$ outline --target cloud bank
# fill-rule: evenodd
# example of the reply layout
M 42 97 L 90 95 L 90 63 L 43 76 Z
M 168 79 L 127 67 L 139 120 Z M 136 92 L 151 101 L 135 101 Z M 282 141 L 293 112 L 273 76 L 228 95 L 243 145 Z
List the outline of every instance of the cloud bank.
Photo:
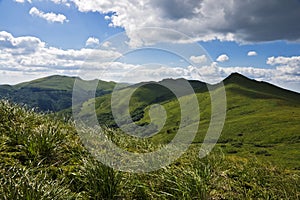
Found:
M 197 64 L 206 63 L 208 59 L 207 59 L 206 55 L 202 55 L 200 56 L 191 56 L 190 59 L 191 61 Z
M 1 30 L 0 35 L 0 77 L 2 82 L 15 83 L 53 74 L 72 75 L 77 75 L 83 68 L 86 76 L 82 78 L 101 78 L 105 80 L 122 80 L 124 74 L 134 82 L 143 81 L 147 77 L 157 81 L 166 78 L 182 78 L 201 80 L 212 83 L 217 80 L 219 74 L 224 78 L 235 71 L 257 80 L 262 80 L 266 81 L 299 91 L 300 85 L 300 56 L 286 57 L 269 57 L 266 61 L 270 68 L 259 68 L 238 66 L 226 67 L 220 67 L 215 61 L 208 66 L 206 56 L 202 55 L 191 56 L 190 60 L 200 67 L 191 66 L 181 67 L 159 65 L 155 66 L 132 64 L 123 63 L 117 60 L 111 61 L 124 56 L 115 50 L 103 49 L 95 49 L 87 47 L 78 50 L 70 49 L 65 50 L 49 46 L 38 38 L 29 36 L 15 37 L 10 33 Z M 221 56 L 220 60 L 226 60 L 226 55 Z M 95 77 L 97 72 L 101 72 L 99 77 Z M 97 40 L 90 39 L 92 44 Z M 110 44 L 104 45 L 109 46 Z
M 279 0 L 214 0 L 130 0 L 117 1 L 103 0 L 56 0 L 57 3 L 68 4 L 72 3 L 82 12 L 99 12 L 103 14 L 113 14 L 105 19 L 111 20 L 111 26 L 119 27 L 123 27 L 131 39 L 133 43 L 141 43 L 141 39 L 145 37 L 147 33 L 142 33 L 139 35 L 132 33 L 134 29 L 146 27 L 162 27 L 177 30 L 190 36 L 192 41 L 204 41 L 218 39 L 222 41 L 253 42 L 260 42 L 280 40 L 295 41 L 299 41 L 300 37 L 300 27 L 298 21 L 300 18 L 300 1 L 296 0 L 289 0 L 285 1 Z M 163 36 L 156 32 L 151 35 L 158 40 L 167 39 L 174 42 L 179 41 L 178 38 L 173 38 L 172 35 L 168 36 Z
M 0 73 L 5 74 L 14 74 L 10 77 L 15 81 L 19 81 L 23 80 L 14 79 L 14 75 L 17 73 L 25 75 L 29 75 L 39 77 L 44 74 L 44 75 L 55 74 L 76 75 L 82 66 L 88 69 L 105 69 L 105 64 L 101 64 L 122 56 L 120 53 L 113 51 L 87 48 L 83 48 L 78 50 L 70 49 L 65 50 L 53 47 L 48 47 L 45 42 L 43 42 L 38 38 L 29 36 L 15 37 L 11 34 L 2 30 L 0 33 Z

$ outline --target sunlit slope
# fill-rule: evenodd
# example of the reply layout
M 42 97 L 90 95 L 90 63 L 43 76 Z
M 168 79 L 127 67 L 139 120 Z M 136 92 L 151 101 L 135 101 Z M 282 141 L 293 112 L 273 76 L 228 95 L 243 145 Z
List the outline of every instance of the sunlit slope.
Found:
M 218 143 L 226 153 L 244 156 L 251 154 L 267 160 L 274 161 L 278 164 L 288 165 L 292 168 L 300 168 L 300 103 L 300 94 L 286 90 L 280 88 L 267 83 L 254 81 L 238 74 L 233 74 L 224 80 L 227 102 L 227 114 L 224 127 Z M 165 125 L 156 135 L 151 138 L 154 142 L 161 143 L 165 143 L 172 140 L 180 126 L 180 116 L 181 116 L 179 103 L 175 95 L 165 88 L 154 83 L 137 88 L 131 99 L 129 108 L 133 121 L 140 126 L 144 126 L 150 124 L 149 109 L 153 104 L 161 104 L 166 109 L 167 119 Z M 95 107 L 98 119 L 101 125 L 107 125 L 113 127 L 117 127 L 111 112 L 111 95 L 106 95 L 96 99 L 96 104 L 91 100 L 85 103 L 80 114 L 84 118 L 88 118 Z M 199 130 L 194 140 L 194 144 L 201 144 L 210 124 L 211 112 L 211 103 L 210 92 L 203 90 L 196 93 L 199 102 L 200 114 Z M 190 98 L 189 94 L 179 98 Z M 139 136 L 145 136 L 145 133 L 141 132 Z

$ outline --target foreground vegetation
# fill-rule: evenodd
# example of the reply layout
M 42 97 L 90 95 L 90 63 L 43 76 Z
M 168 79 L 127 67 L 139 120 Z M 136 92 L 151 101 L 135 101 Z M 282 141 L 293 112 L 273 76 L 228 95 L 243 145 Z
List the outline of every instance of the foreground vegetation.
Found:
M 198 159 L 199 145 L 194 143 L 183 156 L 173 164 L 152 173 L 142 174 L 119 172 L 103 165 L 93 158 L 83 147 L 72 123 L 66 123 L 18 106 L 10 104 L 6 101 L 0 101 L 0 108 L 0 199 L 139 199 L 300 199 L 300 174 L 298 170 L 291 171 L 258 161 L 255 157 L 242 158 L 235 155 L 224 155 L 221 148 L 217 148 L 209 156 L 203 159 Z M 120 133 L 107 129 L 108 136 L 120 146 L 131 151 L 140 151 L 149 141 L 126 137 Z M 154 146 L 146 150 L 150 151 L 157 147 Z

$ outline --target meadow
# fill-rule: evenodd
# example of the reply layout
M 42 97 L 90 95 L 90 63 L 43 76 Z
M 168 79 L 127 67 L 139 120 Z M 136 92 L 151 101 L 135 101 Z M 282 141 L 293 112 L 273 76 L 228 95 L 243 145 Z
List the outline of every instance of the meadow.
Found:
M 244 158 L 239 156 L 226 154 L 221 148 L 217 148 L 207 157 L 203 159 L 198 158 L 199 145 L 195 144 L 191 145 L 188 151 L 178 160 L 171 165 L 151 173 L 139 174 L 116 171 L 100 163 L 92 157 L 82 144 L 72 121 L 66 122 L 48 115 L 37 113 L 33 110 L 24 108 L 6 101 L 0 101 L 0 131 L 1 135 L 0 146 L 1 151 L 0 172 L 0 199 L 128 199 L 298 199 L 300 195 L 299 186 L 300 182 L 299 171 L 275 166 L 268 162 L 263 162 L 255 156 Z M 137 139 L 133 137 L 126 137 L 116 130 L 107 128 L 105 132 L 109 138 L 123 148 L 134 152 L 149 146 L 149 141 Z M 150 145 L 149 152 L 159 147 Z
M 72 118 L 72 109 L 68 106 L 71 100 L 70 92 L 75 78 L 54 76 L 14 86 L 0 86 L 1 95 L 9 94 L 14 96 L 0 101 L 0 199 L 128 199 L 299 199 L 300 195 L 300 123 L 300 95 L 264 82 L 255 81 L 238 74 L 234 74 L 224 80 L 227 103 L 225 124 L 219 139 L 209 156 L 199 159 L 199 152 L 211 120 L 211 96 L 204 82 L 189 81 L 195 92 L 200 107 L 200 121 L 196 136 L 186 152 L 171 164 L 149 173 L 139 173 L 119 171 L 103 164 L 95 158 L 93 153 L 98 151 L 83 145 L 85 139 L 90 139 L 93 148 L 102 145 L 101 141 L 93 140 L 93 134 L 97 135 L 97 131 L 89 127 L 83 127 L 78 130 L 80 123 Z M 130 115 L 134 123 L 142 128 L 154 121 L 153 131 L 159 126 L 160 118 L 154 115 L 150 120 L 150 107 L 155 104 L 160 104 L 166 111 L 166 122 L 156 135 L 146 137 L 153 132 L 139 131 L 141 138 L 127 135 L 116 126 L 111 109 L 111 92 L 116 83 L 110 82 L 101 82 L 98 86 L 95 99 L 80 99 L 85 103 L 74 106 L 80 118 L 89 120 L 95 108 L 97 119 L 103 130 L 105 137 L 124 150 L 135 153 L 147 153 L 165 147 L 175 136 L 180 126 L 180 100 L 188 101 L 191 94 L 182 95 L 178 100 L 172 92 L 155 82 L 151 82 L 141 85 L 125 85 L 120 89 L 121 93 L 131 89 L 136 89 L 129 103 Z M 54 94 L 60 94 L 64 97 L 61 106 L 57 107 L 58 111 L 35 108 L 38 102 L 25 103 L 38 96 L 47 99 L 48 105 L 54 105 L 58 96 Z M 83 85 L 82 89 L 84 92 L 91 82 L 82 81 Z M 181 80 L 168 79 L 161 82 L 176 82 Z M 12 103 L 14 98 L 23 104 Z M 120 158 L 119 163 L 125 163 L 126 159 Z M 218 93 L 218 84 L 214 89 Z

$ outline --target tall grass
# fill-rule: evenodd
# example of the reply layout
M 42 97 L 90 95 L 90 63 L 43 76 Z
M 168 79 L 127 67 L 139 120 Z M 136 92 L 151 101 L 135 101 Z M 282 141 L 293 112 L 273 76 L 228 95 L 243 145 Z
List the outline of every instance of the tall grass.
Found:
M 42 114 L 38 114 L 33 111 L 11 104 L 6 101 L 0 101 L 0 199 L 144 199 L 272 199 L 300 199 L 300 175 L 299 171 L 290 171 L 273 166 L 268 163 L 263 163 L 254 157 L 245 159 L 235 156 L 227 156 L 217 149 L 204 159 L 198 159 L 198 153 L 201 145 L 193 144 L 185 154 L 171 165 L 154 172 L 142 174 L 119 172 L 102 164 L 91 156 L 82 145 L 73 125 L 50 118 Z M 117 131 L 110 129 L 105 131 L 109 138 L 119 146 L 127 150 L 135 152 L 143 152 L 153 151 L 161 146 L 153 144 L 148 140 L 142 140 L 130 137 L 126 137 Z
M 113 170 L 112 168 L 106 166 L 99 162 L 95 160 L 85 160 L 82 171 L 84 188 L 86 191 L 90 199 L 117 199 L 120 188 L 121 177 L 121 173 Z
M 75 199 L 76 195 L 69 190 L 68 186 L 63 183 L 63 180 L 57 180 L 53 181 L 46 172 L 38 172 L 33 169 L 12 167 L 5 171 L 1 171 L 0 180 L 1 187 L 0 188 L 0 199 L 7 200 L 54 200 L 52 199 L 58 200 L 62 200 Z

